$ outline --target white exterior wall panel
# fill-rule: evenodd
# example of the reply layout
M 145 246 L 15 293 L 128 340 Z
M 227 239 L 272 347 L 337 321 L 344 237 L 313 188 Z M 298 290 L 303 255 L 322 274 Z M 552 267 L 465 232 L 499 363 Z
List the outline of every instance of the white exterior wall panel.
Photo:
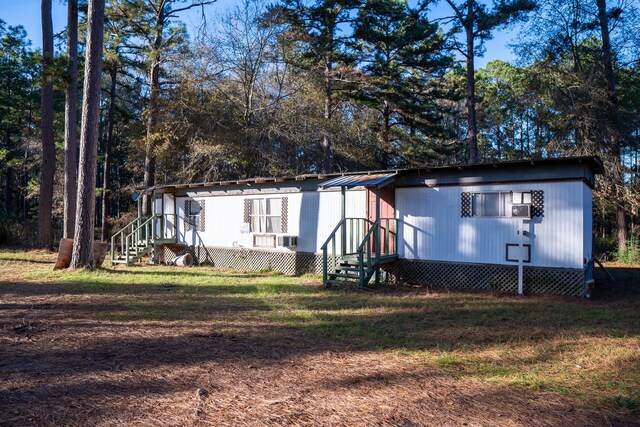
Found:
M 585 261 L 589 261 L 593 254 L 593 220 L 592 213 L 593 209 L 592 202 L 592 190 L 587 185 L 583 185 L 583 202 L 584 208 L 583 212 L 584 218 L 584 228 L 583 226 L 584 238 L 583 242 L 584 250 L 584 257 Z
M 195 192 L 186 197 L 176 197 L 178 217 L 178 244 L 215 247 L 252 247 L 252 234 L 243 232 L 244 218 L 244 200 L 263 197 L 274 198 L 288 197 L 287 232 L 283 234 L 298 236 L 298 245 L 294 250 L 304 252 L 317 253 L 328 236 L 341 218 L 341 195 L 339 191 L 305 192 L 307 191 L 254 195 L 237 195 L 209 196 Z M 205 200 L 205 231 L 190 230 L 185 232 L 184 221 L 184 200 Z M 362 190 L 347 191 L 346 202 L 346 217 L 365 217 L 366 209 L 366 192 Z
M 582 182 L 563 182 L 469 186 L 453 186 L 437 188 L 416 187 L 396 189 L 396 206 L 400 220 L 399 229 L 399 257 L 408 259 L 495 264 L 516 264 L 505 260 L 505 244 L 519 242 L 518 219 L 506 217 L 461 217 L 461 192 L 525 191 L 544 190 L 544 217 L 535 219 L 524 228 L 534 237 L 524 242 L 532 245 L 531 263 L 526 265 L 567 268 L 582 268 L 585 249 L 584 240 L 584 227 L 591 227 L 584 222 L 590 214 L 590 210 L 585 213 L 584 197 L 589 191 Z

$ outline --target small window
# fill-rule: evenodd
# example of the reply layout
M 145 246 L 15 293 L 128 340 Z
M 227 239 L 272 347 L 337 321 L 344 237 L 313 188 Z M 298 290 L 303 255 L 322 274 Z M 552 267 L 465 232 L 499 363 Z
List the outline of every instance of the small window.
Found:
M 277 247 L 276 246 L 276 236 L 272 234 L 262 235 L 258 234 L 254 234 L 254 247 L 273 248 Z
M 532 194 L 529 190 L 529 192 L 512 192 L 512 203 L 515 204 L 531 204 L 532 202 Z
M 255 233 L 282 233 L 282 198 L 269 198 L 267 199 L 251 199 L 249 202 L 249 216 L 250 232 Z
M 195 202 L 188 203 L 187 220 L 192 229 L 196 229 L 199 227 L 200 217 L 200 207 L 199 203 Z
M 193 230 L 201 231 L 205 231 L 204 216 L 204 201 L 187 200 L 185 203 L 185 227 L 186 231 Z

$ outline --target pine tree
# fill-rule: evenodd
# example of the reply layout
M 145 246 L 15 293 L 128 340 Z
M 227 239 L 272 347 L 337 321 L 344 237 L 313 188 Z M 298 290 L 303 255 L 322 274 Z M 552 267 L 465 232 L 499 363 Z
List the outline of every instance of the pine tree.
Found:
M 93 253 L 95 214 L 95 195 L 97 152 L 99 133 L 100 103 L 100 85 L 102 61 L 104 13 L 104 6 L 105 0 L 89 0 L 87 39 L 86 43 L 87 49 L 85 61 L 84 84 L 80 148 L 80 155 L 77 206 L 73 253 L 70 268 L 90 268 L 94 267 Z
M 146 58 L 149 87 L 149 95 L 146 119 L 146 136 L 143 187 L 150 187 L 155 185 L 156 164 L 156 137 L 160 97 L 162 88 L 161 83 L 162 65 L 171 49 L 184 37 L 185 31 L 182 25 L 173 25 L 180 13 L 198 7 L 213 4 L 216 0 L 193 1 L 179 0 L 116 0 L 112 6 L 114 10 L 114 16 L 118 15 L 128 23 L 130 31 L 142 40 Z M 151 210 L 151 202 L 150 195 L 145 195 L 143 199 L 143 214 L 148 215 Z
M 78 78 L 78 0 L 68 0 L 67 48 L 67 71 L 65 113 L 65 139 L 64 194 L 63 238 L 72 238 L 74 234 L 77 187 L 77 110 Z
M 607 9 L 606 0 L 596 0 L 598 11 L 598 22 L 601 30 L 602 46 L 602 59 L 607 86 L 607 94 L 609 105 L 608 109 L 610 150 L 614 159 L 615 169 L 613 172 L 616 198 L 616 213 L 617 231 L 618 251 L 621 252 L 625 251 L 627 238 L 627 223 L 625 209 L 625 201 L 624 178 L 620 163 L 620 133 L 619 102 L 616 90 L 616 80 L 613 66 L 612 51 L 610 38 L 609 19 L 609 12 Z
M 4 225 L 10 222 L 27 220 L 25 188 L 22 184 L 27 178 L 24 143 L 34 126 L 32 122 L 32 107 L 37 104 L 38 95 L 34 84 L 37 74 L 35 55 L 31 49 L 26 32 L 23 27 L 6 26 L 5 22 L 0 19 L 0 83 L 0 142 L 0 193 L 2 197 L 0 208 L 0 243 L 7 237 Z
M 469 153 L 469 162 L 473 164 L 478 163 L 479 158 L 478 151 L 475 84 L 474 58 L 481 51 L 483 42 L 491 38 L 491 33 L 494 29 L 505 26 L 524 17 L 526 12 L 533 10 L 536 6 L 535 0 L 495 0 L 491 10 L 477 0 L 468 0 L 462 3 L 456 3 L 452 0 L 446 0 L 454 13 L 454 18 L 464 30 L 465 36 L 465 46 L 457 48 L 466 60 L 467 87 L 467 138 Z
M 53 42 L 52 5 L 51 0 L 42 0 L 41 6 L 42 30 L 43 35 L 42 70 L 41 103 L 41 128 L 42 162 L 38 206 L 38 237 L 40 246 L 50 248 L 53 243 L 52 215 L 55 163 L 53 87 Z
M 271 15 L 283 20 L 290 28 L 290 34 L 293 41 L 297 43 L 300 49 L 296 62 L 296 66 L 320 73 L 322 77 L 324 96 L 324 118 L 326 127 L 331 122 L 335 108 L 334 83 L 351 64 L 353 60 L 345 48 L 345 43 L 350 37 L 342 33 L 341 27 L 352 20 L 351 14 L 360 5 L 360 0 L 317 0 L 309 4 L 299 0 L 283 0 L 281 4 L 271 9 Z M 333 168 L 332 161 L 333 152 L 331 135 L 325 127 L 320 137 L 322 154 L 321 169 L 324 173 L 331 173 Z
M 357 101 L 380 111 L 381 121 L 379 134 L 382 144 L 382 162 L 385 167 L 396 167 L 398 160 L 393 158 L 393 153 L 400 150 L 399 141 L 392 135 L 394 127 L 405 127 L 404 139 L 413 139 L 410 134 L 418 127 L 433 131 L 437 128 L 439 119 L 435 100 L 438 92 L 433 90 L 432 79 L 443 74 L 452 63 L 452 57 L 443 54 L 445 41 L 445 36 L 438 28 L 437 24 L 431 23 L 416 9 L 412 9 L 402 0 L 369 0 L 360 8 L 357 19 L 354 24 L 354 40 L 353 51 L 358 53 L 357 59 L 364 74 L 363 80 L 359 81 L 351 97 Z M 396 132 L 397 137 L 402 138 L 401 132 Z
M 127 23 L 120 19 L 114 8 L 108 6 L 105 10 L 105 28 L 106 38 L 105 42 L 103 68 L 109 76 L 107 117 L 106 115 L 106 135 L 103 139 L 102 155 L 103 157 L 102 174 L 101 233 L 101 238 L 104 242 L 109 240 L 110 232 L 108 219 L 111 207 L 112 189 L 111 177 L 112 173 L 112 151 L 114 147 L 117 93 L 118 89 L 118 76 L 128 68 L 135 69 L 136 64 L 131 58 L 130 46 L 132 46 L 131 35 L 127 27 Z

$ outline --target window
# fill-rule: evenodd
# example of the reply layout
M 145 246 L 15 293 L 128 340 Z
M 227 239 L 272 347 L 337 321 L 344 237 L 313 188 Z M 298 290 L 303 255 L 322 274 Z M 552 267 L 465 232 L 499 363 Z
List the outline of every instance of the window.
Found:
M 261 199 L 252 199 L 248 200 L 249 204 L 249 216 L 250 232 L 255 233 L 282 233 L 282 198 L 263 198 Z
M 492 192 L 490 193 L 472 193 L 472 216 L 483 216 L 492 217 L 507 216 L 510 212 L 506 205 L 511 200 L 511 193 Z
M 205 231 L 204 199 L 200 201 L 190 200 L 186 200 L 185 203 L 185 217 L 184 215 L 185 223 L 185 231 L 195 230 L 200 231 Z
M 501 192 L 496 191 L 492 192 L 475 193 L 465 192 L 461 193 L 461 217 L 512 217 L 512 206 L 522 204 L 530 204 L 534 216 L 543 216 L 543 191 L 517 191 Z
M 259 234 L 255 234 L 254 237 L 254 247 L 275 248 L 276 246 L 276 236 L 272 234 L 263 235 Z
M 472 216 L 501 217 L 512 217 L 511 205 L 515 204 L 531 204 L 531 191 L 528 192 L 497 192 L 473 193 L 471 199 Z
M 515 204 L 531 204 L 532 202 L 532 193 L 530 192 L 512 192 L 512 203 Z

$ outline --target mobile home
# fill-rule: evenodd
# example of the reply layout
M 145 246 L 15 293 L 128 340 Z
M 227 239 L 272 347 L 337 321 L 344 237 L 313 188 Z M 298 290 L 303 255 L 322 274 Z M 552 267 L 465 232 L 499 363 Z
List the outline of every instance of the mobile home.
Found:
M 476 289 L 517 290 L 520 283 L 524 292 L 584 295 L 592 260 L 592 191 L 596 174 L 602 173 L 602 163 L 595 157 L 573 157 L 540 160 L 321 175 L 308 175 L 203 183 L 163 185 L 144 190 L 153 197 L 151 217 L 140 216 L 112 237 L 112 262 L 130 264 L 149 254 L 159 263 L 168 263 L 177 256 L 189 252 L 198 262 L 244 270 L 270 269 L 294 275 L 310 272 L 322 274 L 325 284 L 352 282 L 360 286 L 383 279 L 416 284 Z

